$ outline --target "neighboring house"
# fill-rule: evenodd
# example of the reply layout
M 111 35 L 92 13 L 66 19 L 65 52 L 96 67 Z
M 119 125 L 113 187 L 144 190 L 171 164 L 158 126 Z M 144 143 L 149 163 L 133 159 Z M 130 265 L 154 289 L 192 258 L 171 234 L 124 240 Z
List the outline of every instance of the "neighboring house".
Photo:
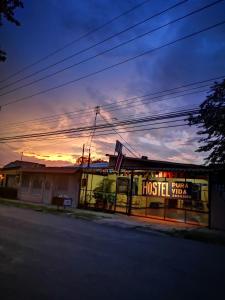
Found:
M 79 199 L 80 185 L 82 169 L 87 168 L 87 165 L 80 166 L 80 165 L 65 167 L 47 167 L 43 164 L 24 161 L 14 161 L 4 166 L 0 171 L 2 180 L 1 186 L 6 188 L 17 189 L 17 197 L 19 200 L 47 204 L 51 204 L 54 197 L 70 198 L 72 201 L 72 206 L 76 207 Z M 90 165 L 89 168 L 100 169 L 108 167 L 108 163 L 96 163 Z
M 20 175 L 21 180 L 18 187 L 18 199 L 28 201 L 46 204 L 51 204 L 54 197 L 58 197 L 69 198 L 72 200 L 72 206 L 75 207 L 77 206 L 79 195 L 81 172 L 79 168 L 71 167 L 44 167 L 42 168 L 22 168 L 20 171 Z
M 17 160 L 13 162 L 11 162 L 6 165 L 0 170 L 1 176 L 1 186 L 6 187 L 13 188 L 17 188 L 19 184 L 20 180 L 21 169 L 26 168 L 42 168 L 46 166 L 44 164 L 34 163 L 35 162 L 21 161 Z

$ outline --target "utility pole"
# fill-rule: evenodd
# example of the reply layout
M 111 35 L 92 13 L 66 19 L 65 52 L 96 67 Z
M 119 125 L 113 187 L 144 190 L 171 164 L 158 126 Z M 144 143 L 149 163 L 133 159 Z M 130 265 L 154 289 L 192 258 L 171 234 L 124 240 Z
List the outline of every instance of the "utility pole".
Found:
M 95 115 L 93 127 L 93 130 L 90 136 L 90 141 L 88 149 L 89 152 L 88 157 L 88 161 L 87 168 L 91 167 L 90 166 L 91 156 L 91 146 L 93 138 L 95 133 L 97 120 L 97 115 L 100 114 L 100 106 L 96 106 L 95 109 Z M 87 170 L 86 177 L 86 185 L 85 190 L 84 205 L 86 208 L 87 204 L 87 199 L 88 185 L 88 181 L 89 175 Z M 92 175 L 93 177 L 93 174 Z
M 22 162 L 23 158 L 23 152 L 21 152 L 21 159 L 20 159 Z
M 100 114 L 100 106 L 96 106 L 95 109 L 95 117 L 93 126 L 93 130 L 90 141 L 89 148 L 88 164 L 88 168 L 90 166 L 91 150 L 91 146 L 93 138 L 95 133 L 97 120 L 97 115 Z
M 82 152 L 81 165 L 83 168 L 84 158 L 84 154 L 85 144 L 83 144 Z

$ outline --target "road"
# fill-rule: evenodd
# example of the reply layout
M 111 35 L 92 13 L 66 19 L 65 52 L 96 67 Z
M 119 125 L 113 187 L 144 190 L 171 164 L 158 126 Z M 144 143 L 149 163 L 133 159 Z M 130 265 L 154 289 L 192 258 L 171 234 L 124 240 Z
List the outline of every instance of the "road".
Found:
M 0 286 L 1 300 L 40 299 L 76 299 L 80 300 L 95 299 L 117 300 L 122 299 L 148 299 L 155 300 L 166 299 L 193 300 L 221 298 L 225 291 L 225 247 L 207 244 L 195 241 L 185 240 L 149 232 L 139 232 L 135 230 L 106 226 L 89 221 L 79 220 L 61 216 L 40 213 L 33 211 L 10 207 L 0 206 Z

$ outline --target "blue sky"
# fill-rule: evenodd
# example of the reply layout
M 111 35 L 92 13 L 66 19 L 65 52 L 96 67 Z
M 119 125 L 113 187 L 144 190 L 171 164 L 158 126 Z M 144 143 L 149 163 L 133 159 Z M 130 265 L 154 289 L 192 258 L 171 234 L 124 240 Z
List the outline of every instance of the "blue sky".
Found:
M 94 115 L 91 109 L 89 115 L 80 115 L 75 118 L 69 118 L 67 114 L 53 123 L 32 124 L 28 122 L 13 128 L 11 122 L 20 122 L 36 118 L 88 108 L 167 89 L 188 83 L 224 75 L 225 57 L 225 26 L 223 25 L 186 40 L 164 48 L 107 71 L 45 94 L 2 108 L 0 115 L 0 136 L 67 128 L 93 123 Z M 22 26 L 18 27 L 5 21 L 0 30 L 0 45 L 7 53 L 7 61 L 0 64 L 0 80 L 70 42 L 141 2 L 137 1 L 101 0 L 71 1 L 47 0 L 45 1 L 24 1 L 24 9 L 18 9 L 15 14 Z M 224 20 L 225 1 L 214 6 L 117 49 L 38 83 L 0 97 L 0 105 L 68 81 L 113 64 L 191 33 Z M 141 154 L 156 159 L 198 163 L 202 163 L 203 155 L 195 152 L 197 145 L 196 128 L 179 127 L 174 129 L 169 128 L 149 131 L 126 133 L 123 137 Z M 20 152 L 24 152 L 24 159 L 45 161 L 47 165 L 63 165 L 74 162 L 75 158 L 81 154 L 82 144 L 87 142 L 86 138 L 54 142 L 45 140 L 5 144 L 0 146 L 0 165 L 20 157 Z M 7 82 L 9 83 L 92 45 L 118 32 L 181 1 L 151 0 L 146 4 L 84 39 L 53 56 Z M 16 87 L 46 75 L 61 68 L 71 65 L 170 21 L 214 1 L 189 0 L 164 14 L 153 19 L 92 49 L 29 79 L 14 85 Z M 206 92 L 155 103 L 142 104 L 132 107 L 122 105 L 119 110 L 113 112 L 101 111 L 109 121 L 115 118 L 120 120 L 166 112 L 179 109 L 179 107 L 191 107 L 200 103 L 205 99 Z M 95 158 L 104 157 L 104 153 L 113 153 L 116 135 L 97 137 L 93 140 L 92 152 Z M 2 91 L 8 91 L 11 86 Z

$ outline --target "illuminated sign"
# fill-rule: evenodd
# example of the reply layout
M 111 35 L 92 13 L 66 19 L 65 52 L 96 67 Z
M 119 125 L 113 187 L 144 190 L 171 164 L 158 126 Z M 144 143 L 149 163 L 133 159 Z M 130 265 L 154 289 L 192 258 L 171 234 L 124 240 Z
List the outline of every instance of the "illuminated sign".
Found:
M 187 199 L 191 199 L 192 197 L 192 183 L 190 182 L 170 182 L 150 181 L 145 181 L 147 180 L 143 181 L 142 190 L 142 194 L 147 196 L 162 197 L 174 198 Z
M 170 197 L 169 193 L 169 189 L 168 182 L 150 181 L 145 181 L 144 183 L 143 181 L 143 186 L 142 191 L 143 195 L 146 195 L 160 197 Z

